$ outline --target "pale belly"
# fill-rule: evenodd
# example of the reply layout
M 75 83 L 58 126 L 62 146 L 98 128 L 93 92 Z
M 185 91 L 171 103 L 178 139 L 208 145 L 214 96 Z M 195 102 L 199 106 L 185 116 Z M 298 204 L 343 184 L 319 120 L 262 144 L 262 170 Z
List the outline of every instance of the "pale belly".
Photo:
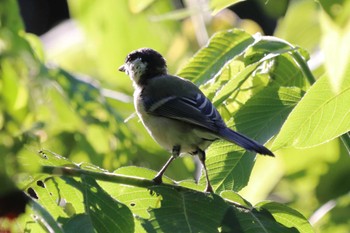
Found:
M 138 111 L 138 115 L 149 133 L 152 137 L 157 143 L 168 151 L 172 151 L 174 146 L 180 146 L 180 153 L 192 153 L 197 152 L 198 148 L 204 151 L 217 137 L 207 132 L 197 128 L 194 128 L 193 125 L 180 121 L 162 117 L 155 116 L 151 116 L 144 111 L 143 107 L 135 103 L 135 106 Z

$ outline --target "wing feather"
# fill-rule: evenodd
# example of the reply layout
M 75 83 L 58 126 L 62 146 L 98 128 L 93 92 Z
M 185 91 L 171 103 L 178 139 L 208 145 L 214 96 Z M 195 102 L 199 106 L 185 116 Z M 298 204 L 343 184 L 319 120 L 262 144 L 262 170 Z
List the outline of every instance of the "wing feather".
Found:
M 156 102 L 153 102 L 149 99 L 146 104 L 146 111 L 150 114 L 166 117 L 178 120 L 196 125 L 204 128 L 214 132 L 218 132 L 222 127 L 226 127 L 219 113 L 208 99 L 201 93 L 197 93 L 196 95 L 190 97 L 174 96 L 170 96 L 162 99 Z

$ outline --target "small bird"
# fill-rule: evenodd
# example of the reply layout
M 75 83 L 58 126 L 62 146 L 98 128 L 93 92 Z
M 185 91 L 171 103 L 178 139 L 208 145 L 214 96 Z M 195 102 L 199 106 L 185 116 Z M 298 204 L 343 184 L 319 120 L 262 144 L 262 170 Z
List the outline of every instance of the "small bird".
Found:
M 130 77 L 133 82 L 134 89 L 134 103 L 137 114 L 153 139 L 164 148 L 172 153 L 171 157 L 157 174 L 153 180 L 157 184 L 162 183 L 162 177 L 165 171 L 172 161 L 178 157 L 181 153 L 188 153 L 192 155 L 198 155 L 205 172 L 206 180 L 206 187 L 205 192 L 213 192 L 205 163 L 206 156 L 205 151 L 213 141 L 223 139 L 236 144 L 250 151 L 265 155 L 275 156 L 270 150 L 253 140 L 227 127 L 219 113 L 210 101 L 195 84 L 186 79 L 168 74 L 166 62 L 162 55 L 153 49 L 147 48 L 141 48 L 128 54 L 123 65 L 119 67 L 119 71 L 124 72 Z

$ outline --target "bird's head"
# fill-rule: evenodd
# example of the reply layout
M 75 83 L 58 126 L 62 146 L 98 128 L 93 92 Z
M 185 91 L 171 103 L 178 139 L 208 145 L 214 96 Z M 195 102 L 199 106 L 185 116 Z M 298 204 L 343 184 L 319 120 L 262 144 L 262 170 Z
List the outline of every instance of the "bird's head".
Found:
M 167 74 L 167 68 L 165 59 L 156 51 L 152 49 L 148 48 L 142 48 L 131 52 L 128 54 L 123 65 L 119 67 L 118 71 L 124 72 L 138 85 L 144 85 L 150 79 L 157 76 Z

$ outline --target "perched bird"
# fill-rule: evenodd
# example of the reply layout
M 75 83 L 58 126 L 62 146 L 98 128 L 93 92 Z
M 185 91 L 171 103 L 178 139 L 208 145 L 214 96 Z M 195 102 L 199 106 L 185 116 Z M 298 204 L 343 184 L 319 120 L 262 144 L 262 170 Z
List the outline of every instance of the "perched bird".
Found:
M 274 156 L 272 152 L 262 145 L 251 139 L 227 127 L 219 113 L 210 101 L 195 84 L 183 78 L 171 75 L 167 73 L 167 67 L 165 59 L 155 50 L 148 48 L 143 48 L 131 52 L 127 56 L 124 64 L 119 67 L 119 71 L 125 72 L 133 81 L 134 91 L 134 104 L 139 117 L 151 136 L 164 148 L 173 154 L 170 158 L 158 173 L 153 180 L 157 184 L 162 183 L 162 177 L 169 164 L 182 153 L 188 153 L 192 155 L 198 155 L 205 172 L 207 184 L 205 192 L 213 192 L 209 179 L 205 163 L 205 151 L 214 140 L 223 139 L 236 144 L 250 151 L 256 152 L 260 154 Z

